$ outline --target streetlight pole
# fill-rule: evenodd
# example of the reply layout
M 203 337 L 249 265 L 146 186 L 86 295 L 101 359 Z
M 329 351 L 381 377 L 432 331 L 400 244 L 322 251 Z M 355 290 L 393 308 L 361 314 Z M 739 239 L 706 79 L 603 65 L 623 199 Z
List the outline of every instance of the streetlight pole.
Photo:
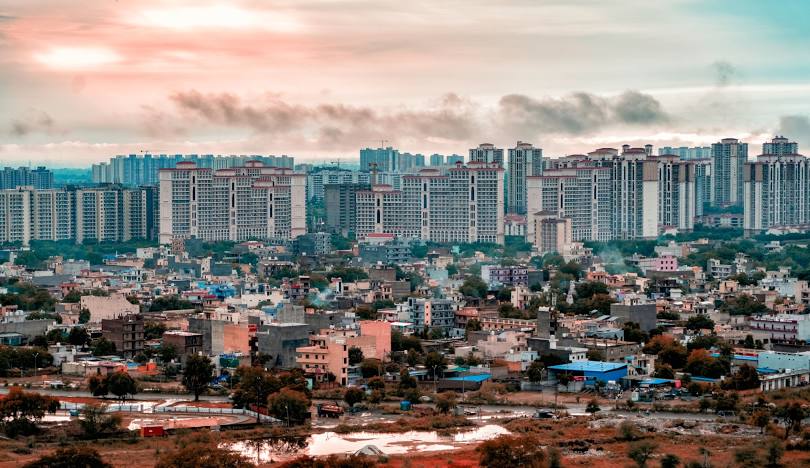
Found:
M 35 378 L 37 374 L 38 362 L 38 357 L 39 353 L 35 351 L 34 355 L 35 361 L 34 376 Z
M 256 408 L 257 420 L 257 424 L 261 424 L 260 415 L 259 409 L 260 409 L 259 405 L 260 399 L 260 392 L 259 383 L 261 379 L 257 375 L 256 383 L 257 381 L 256 390 L 255 388 L 256 394 Z

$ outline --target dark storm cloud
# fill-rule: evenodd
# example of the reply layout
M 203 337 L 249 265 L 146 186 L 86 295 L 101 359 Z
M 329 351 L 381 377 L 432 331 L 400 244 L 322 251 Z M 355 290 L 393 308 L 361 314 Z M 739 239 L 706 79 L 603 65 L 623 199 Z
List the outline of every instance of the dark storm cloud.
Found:
M 667 121 L 669 118 L 659 102 L 652 96 L 635 91 L 629 90 L 616 97 L 607 98 L 583 92 L 575 93 L 560 99 L 535 99 L 528 96 L 515 94 L 505 96 L 500 100 L 498 108 L 499 123 L 502 127 L 546 133 L 581 134 L 589 133 L 610 124 L 624 124 L 647 125 Z
M 381 135 L 393 135 L 408 138 L 443 138 L 459 140 L 472 137 L 476 133 L 477 123 L 473 114 L 475 109 L 473 104 L 453 94 L 446 95 L 435 105 L 424 109 L 379 111 L 368 107 L 339 104 L 319 104 L 311 106 L 292 104 L 277 97 L 270 97 L 257 103 L 248 103 L 233 94 L 204 94 L 193 90 L 174 94 L 170 98 L 181 110 L 214 124 L 249 128 L 263 134 L 282 135 L 302 132 L 313 135 L 327 143 L 335 143 L 341 140 L 351 140 L 354 145 L 360 140 L 376 139 Z
M 808 116 L 798 115 L 789 115 L 780 117 L 778 133 L 799 142 L 800 146 L 800 153 L 802 146 L 807 147 L 810 143 L 810 119 Z
M 278 96 L 270 95 L 262 99 L 249 101 L 229 93 L 207 94 L 192 90 L 171 95 L 170 99 L 184 115 L 214 125 L 250 129 L 258 134 L 290 141 L 306 141 L 334 148 L 351 148 L 384 138 L 392 141 L 438 139 L 453 141 L 467 141 L 485 137 L 488 131 L 509 137 L 534 137 L 538 134 L 582 135 L 596 132 L 609 125 L 649 125 L 667 121 L 669 117 L 658 101 L 651 96 L 637 91 L 627 91 L 615 97 L 605 97 L 583 92 L 575 93 L 560 99 L 536 99 L 525 95 L 513 94 L 501 97 L 494 109 L 485 108 L 474 102 L 452 93 L 444 95 L 437 101 L 422 108 L 406 108 L 382 109 L 341 104 L 298 105 L 288 102 Z

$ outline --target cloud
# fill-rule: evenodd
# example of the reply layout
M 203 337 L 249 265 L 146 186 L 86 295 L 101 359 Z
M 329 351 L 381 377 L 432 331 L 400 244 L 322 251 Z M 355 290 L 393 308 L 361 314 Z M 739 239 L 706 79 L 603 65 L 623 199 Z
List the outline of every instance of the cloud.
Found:
M 513 129 L 520 132 L 569 134 L 574 135 L 592 133 L 607 125 L 616 124 L 647 125 L 668 121 L 669 117 L 661 105 L 654 97 L 637 91 L 629 90 L 616 97 L 608 98 L 584 92 L 575 93 L 559 99 L 548 98 L 539 100 L 523 95 L 513 94 L 502 97 L 499 102 L 497 114 L 500 126 L 506 129 Z
M 734 79 L 738 77 L 739 73 L 735 66 L 729 62 L 722 60 L 717 60 L 712 65 L 716 75 L 715 80 L 717 87 L 725 87 L 731 84 Z
M 780 118 L 778 133 L 794 140 L 800 143 L 800 147 L 810 145 L 810 119 L 808 116 L 798 115 L 787 115 Z
M 268 94 L 262 99 L 248 103 L 238 96 L 228 93 L 206 94 L 193 90 L 171 94 L 170 100 L 185 114 L 211 124 L 232 127 L 245 127 L 265 136 L 277 136 L 323 146 L 327 148 L 353 148 L 384 138 L 399 142 L 430 139 L 446 139 L 458 141 L 468 139 L 475 135 L 478 128 L 477 105 L 454 94 L 446 94 L 438 102 L 421 109 L 389 109 L 379 110 L 368 107 L 337 104 L 302 105 L 290 103 L 278 96 Z
M 51 133 L 54 129 L 54 122 L 50 115 L 42 111 L 34 110 L 29 110 L 24 116 L 12 120 L 9 129 L 9 134 L 20 137 L 35 132 Z

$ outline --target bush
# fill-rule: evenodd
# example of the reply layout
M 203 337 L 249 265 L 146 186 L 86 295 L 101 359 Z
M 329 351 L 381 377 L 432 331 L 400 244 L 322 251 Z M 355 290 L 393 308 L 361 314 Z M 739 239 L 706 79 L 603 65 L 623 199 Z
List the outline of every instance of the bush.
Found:
M 524 467 L 540 468 L 544 466 L 546 456 L 539 439 L 530 435 L 504 435 L 484 442 L 475 450 L 481 454 L 480 465 L 486 468 L 501 468 Z
M 637 425 L 630 421 L 624 420 L 626 421 L 621 422 L 617 428 L 617 434 L 616 438 L 623 441 L 633 441 L 637 440 L 641 438 L 641 433 Z
M 53 454 L 44 456 L 37 460 L 24 465 L 23 468 L 74 468 L 78 467 L 85 468 L 112 468 L 112 465 L 104 462 L 99 453 L 93 448 L 85 446 L 75 446 L 67 448 L 59 448 Z

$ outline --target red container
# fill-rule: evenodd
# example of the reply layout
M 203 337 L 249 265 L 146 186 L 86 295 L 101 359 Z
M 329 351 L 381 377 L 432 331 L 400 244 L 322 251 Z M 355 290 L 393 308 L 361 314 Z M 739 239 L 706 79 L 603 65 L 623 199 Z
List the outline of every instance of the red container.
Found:
M 164 426 L 143 426 L 140 430 L 142 437 L 157 437 L 165 435 Z

